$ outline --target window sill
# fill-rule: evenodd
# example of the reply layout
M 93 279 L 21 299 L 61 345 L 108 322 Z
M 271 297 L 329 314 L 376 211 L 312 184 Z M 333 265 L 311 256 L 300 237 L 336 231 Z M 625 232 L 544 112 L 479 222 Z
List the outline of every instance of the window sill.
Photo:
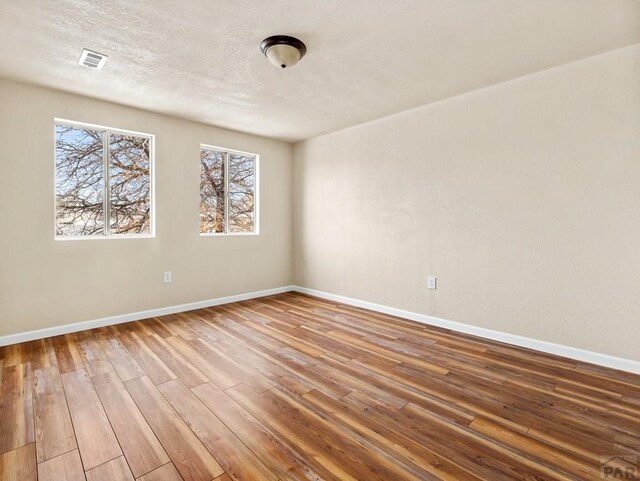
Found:
M 248 232 L 244 233 L 199 233 L 200 237 L 234 237 L 255 236 L 259 236 L 259 233 L 255 232 Z
M 155 239 L 156 235 L 114 235 L 110 236 L 55 236 L 54 239 L 56 241 L 86 241 L 109 240 L 114 240 L 137 239 Z

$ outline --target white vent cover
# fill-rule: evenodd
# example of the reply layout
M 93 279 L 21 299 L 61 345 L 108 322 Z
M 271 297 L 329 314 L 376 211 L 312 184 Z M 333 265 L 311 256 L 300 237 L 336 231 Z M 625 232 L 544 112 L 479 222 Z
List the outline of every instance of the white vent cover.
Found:
M 78 62 L 78 64 L 86 67 L 99 70 L 103 67 L 107 60 L 109 56 L 93 51 L 84 48 Z

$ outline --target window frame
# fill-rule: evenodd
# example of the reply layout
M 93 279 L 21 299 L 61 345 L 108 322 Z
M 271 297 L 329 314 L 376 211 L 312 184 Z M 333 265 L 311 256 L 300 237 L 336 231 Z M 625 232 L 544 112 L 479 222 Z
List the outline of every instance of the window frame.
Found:
M 147 133 L 76 121 L 55 117 L 53 124 L 53 166 L 54 170 L 53 181 L 53 210 L 54 240 L 59 241 L 94 240 L 139 239 L 148 239 L 156 237 L 155 195 L 155 135 Z M 134 136 L 149 139 L 150 146 L 149 150 L 150 204 L 150 232 L 143 234 L 110 234 L 104 233 L 99 235 L 61 236 L 57 234 L 57 207 L 56 184 L 56 129 L 58 125 L 81 129 L 105 131 L 105 136 L 103 142 L 103 172 L 108 173 L 109 160 L 108 147 L 111 133 Z M 110 213 L 111 207 L 110 202 L 109 175 L 104 175 L 104 229 L 110 230 Z
M 260 177 L 259 172 L 260 156 L 259 154 L 216 146 L 208 144 L 200 144 L 200 148 L 199 155 L 203 150 L 223 152 L 224 172 L 225 177 L 224 182 L 225 189 L 224 196 L 224 220 L 225 232 L 214 232 L 206 233 L 200 232 L 200 222 L 198 222 L 198 227 L 199 235 L 203 237 L 220 237 L 243 236 L 260 236 L 259 227 L 259 208 L 260 204 L 259 199 L 259 181 Z M 254 166 L 254 228 L 252 232 L 228 232 L 229 218 L 229 202 L 228 198 L 229 168 L 229 153 L 255 157 Z M 200 189 L 201 177 L 199 164 L 198 190 L 199 198 L 201 194 Z

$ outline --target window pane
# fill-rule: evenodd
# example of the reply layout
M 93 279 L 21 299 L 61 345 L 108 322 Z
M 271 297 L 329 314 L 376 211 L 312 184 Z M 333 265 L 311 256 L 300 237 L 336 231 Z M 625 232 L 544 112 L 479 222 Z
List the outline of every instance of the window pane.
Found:
M 200 190 L 200 233 L 220 233 L 224 232 L 224 154 L 222 151 L 206 150 L 202 149 L 201 152 L 201 160 L 200 169 L 201 173 Z
M 110 203 L 110 228 L 112 234 L 151 234 L 151 218 L 150 211 L 151 207 L 150 152 L 150 139 L 136 136 L 116 133 L 110 133 L 109 142 L 109 181 Z
M 103 235 L 104 201 L 103 160 L 103 131 L 56 125 L 55 167 L 56 199 L 56 235 L 61 236 Z
M 229 174 L 228 187 L 229 191 L 228 195 L 229 207 L 229 228 L 230 232 L 254 232 L 254 209 L 255 201 L 254 197 L 255 187 L 255 157 L 241 154 L 229 153 Z

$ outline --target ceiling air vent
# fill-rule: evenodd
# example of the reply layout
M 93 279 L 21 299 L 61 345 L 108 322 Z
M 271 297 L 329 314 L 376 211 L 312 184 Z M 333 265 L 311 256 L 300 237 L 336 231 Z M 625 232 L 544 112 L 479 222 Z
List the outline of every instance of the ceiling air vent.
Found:
M 103 67 L 107 60 L 109 56 L 93 51 L 84 48 L 78 62 L 78 64 L 86 67 L 99 70 Z

